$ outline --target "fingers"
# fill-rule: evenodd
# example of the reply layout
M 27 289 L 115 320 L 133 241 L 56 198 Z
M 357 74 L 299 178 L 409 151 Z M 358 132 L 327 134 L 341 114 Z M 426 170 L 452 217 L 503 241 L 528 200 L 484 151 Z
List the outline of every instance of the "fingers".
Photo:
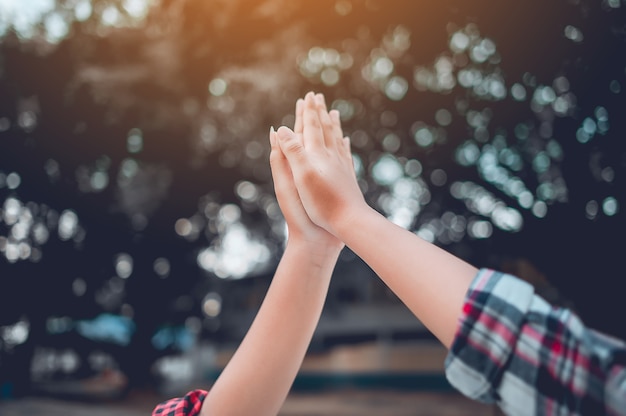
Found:
M 351 145 L 350 138 L 346 136 L 347 137 L 343 137 L 342 142 L 342 148 L 344 149 L 345 153 L 351 157 Z
M 315 94 L 315 102 L 318 115 L 322 128 L 324 139 L 324 143 L 327 148 L 336 148 L 337 146 L 336 138 L 334 134 L 335 132 L 334 123 L 329 114 L 326 105 L 324 96 L 321 94 Z
M 332 123 L 333 138 L 337 141 L 340 148 L 343 146 L 343 141 L 344 137 L 341 125 L 340 116 L 339 112 L 336 110 L 332 110 L 328 113 Z
M 295 134 L 292 130 L 285 126 L 281 126 L 276 133 L 276 136 L 279 147 L 291 166 L 298 166 L 303 160 L 305 156 L 304 154 L 305 150 L 302 135 Z
M 278 136 L 284 135 L 285 141 L 278 140 L 286 157 L 289 153 L 302 155 L 305 149 L 323 148 L 334 149 L 345 159 L 353 160 L 350 151 L 349 139 L 344 138 L 339 112 L 335 110 L 328 111 L 323 94 L 316 94 L 310 91 L 304 98 L 296 101 L 294 130 L 279 131 Z M 289 132 L 296 136 L 292 138 Z M 285 148 L 290 145 L 290 149 Z
M 280 139 L 277 133 L 272 126 L 270 130 L 270 143 L 271 147 L 270 160 L 270 166 L 276 195 L 284 215 L 288 216 L 291 213 L 297 208 L 298 202 L 297 191 L 293 182 L 293 175 L 288 160 L 282 150 L 279 143 Z M 286 132 L 280 128 L 281 134 Z M 287 133 L 291 134 L 289 130 Z
M 295 134 L 302 134 L 303 132 L 303 120 L 304 104 L 304 100 L 302 99 L 298 99 L 296 103 L 295 118 L 294 130 Z
M 346 162 L 350 164 L 351 168 L 351 170 L 355 179 L 357 178 L 356 170 L 355 168 L 354 161 L 351 150 L 351 143 L 349 137 L 345 136 L 342 140 L 342 147 L 345 155 L 346 161 Z
M 274 182 L 280 181 L 282 170 L 288 168 L 287 160 L 284 155 L 279 145 L 277 135 L 272 125 L 269 132 L 270 148 L 271 148 L 270 155 L 270 166 Z
M 305 95 L 303 110 L 303 136 L 304 146 L 311 149 L 324 147 L 324 134 L 317 107 L 315 93 L 310 92 Z
M 279 146 L 277 135 L 273 127 L 271 127 L 269 135 L 271 149 L 270 156 L 270 167 L 276 195 L 280 200 L 283 191 L 286 177 L 291 174 L 288 162 Z
M 329 116 L 332 122 L 333 132 L 333 136 L 336 142 L 336 145 L 341 156 L 347 161 L 349 160 L 352 164 L 352 157 L 351 150 L 350 141 L 348 137 L 344 137 L 341 125 L 340 114 L 337 110 L 332 110 L 329 112 Z
M 276 135 L 276 133 L 273 126 L 270 127 L 269 138 L 271 150 L 275 150 L 276 146 L 278 145 Z

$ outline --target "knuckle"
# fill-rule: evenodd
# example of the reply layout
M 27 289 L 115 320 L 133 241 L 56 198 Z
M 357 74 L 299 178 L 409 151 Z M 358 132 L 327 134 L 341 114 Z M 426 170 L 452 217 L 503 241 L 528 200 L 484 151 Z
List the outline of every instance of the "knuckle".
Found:
M 298 154 L 302 153 L 303 149 L 302 145 L 299 143 L 295 141 L 292 140 L 286 143 L 285 144 L 285 150 L 290 153 Z
M 308 121 L 309 127 L 313 128 L 314 129 L 321 129 L 321 124 L 318 118 L 316 117 L 310 117 Z

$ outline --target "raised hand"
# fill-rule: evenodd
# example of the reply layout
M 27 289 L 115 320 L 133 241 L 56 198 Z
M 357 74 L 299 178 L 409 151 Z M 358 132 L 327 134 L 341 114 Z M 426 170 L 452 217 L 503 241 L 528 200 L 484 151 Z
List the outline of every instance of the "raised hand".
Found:
M 303 135 L 298 135 L 280 127 L 279 144 L 289 163 L 297 190 L 305 210 L 313 222 L 323 227 L 341 240 L 356 254 L 363 259 L 425 325 L 447 346 L 451 345 L 467 288 L 477 269 L 438 247 L 423 240 L 413 233 L 392 223 L 366 203 L 356 180 L 348 144 L 342 133 L 336 111 L 327 112 L 323 96 L 310 93 L 305 98 L 303 114 Z
M 271 146 L 270 161 L 277 199 L 289 228 L 289 239 L 260 309 L 237 350 L 212 387 L 202 406 L 201 415 L 277 415 L 299 369 L 319 320 L 337 259 L 344 244 L 327 231 L 313 223 L 305 211 L 296 188 L 289 165 L 278 143 L 278 135 L 286 133 L 302 138 L 304 125 L 303 101 L 299 100 L 296 106 L 295 133 L 285 127 L 276 132 L 270 130 L 270 140 Z M 248 386 L 245 396 L 241 394 L 242 386 Z
M 286 135 L 294 135 L 301 138 L 303 134 L 303 126 L 304 100 L 299 99 L 296 104 L 294 132 L 283 126 L 276 133 L 272 127 L 270 131 L 270 142 L 271 146 L 270 163 L 277 200 L 287 223 L 290 238 L 297 239 L 312 244 L 316 244 L 330 248 L 334 247 L 343 248 L 343 243 L 325 230 L 312 222 L 303 206 L 295 185 L 289 164 L 278 142 L 278 137 Z
M 282 127 L 278 130 L 279 145 L 288 161 L 299 196 L 306 212 L 313 222 L 337 236 L 342 222 L 353 214 L 358 209 L 368 208 L 356 179 L 350 148 L 349 139 L 343 137 L 338 111 L 334 110 L 328 112 L 323 95 L 308 93 L 302 105 L 302 135 L 298 131 L 299 127 L 296 122 L 296 131 L 292 132 L 288 128 Z

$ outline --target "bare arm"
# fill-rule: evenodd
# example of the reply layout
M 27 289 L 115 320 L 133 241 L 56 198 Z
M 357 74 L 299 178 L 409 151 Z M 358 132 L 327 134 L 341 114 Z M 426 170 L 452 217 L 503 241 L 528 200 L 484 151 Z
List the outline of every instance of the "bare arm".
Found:
M 420 238 L 416 235 L 394 224 L 369 207 L 351 215 L 346 221 L 339 220 L 336 227 L 337 235 L 378 274 L 389 287 L 446 347 L 450 347 L 455 335 L 458 321 L 468 287 L 476 273 L 477 269 L 442 249 Z
M 300 366 L 319 318 L 337 253 L 336 251 L 324 254 L 327 260 L 318 263 L 314 260 L 308 261 L 310 253 L 306 244 L 289 244 L 282 259 L 271 286 L 253 324 L 233 357 L 212 388 L 204 402 L 201 415 L 276 415 L 286 397 Z
M 262 305 L 251 327 L 234 355 L 210 391 L 203 404 L 201 415 L 273 415 L 277 414 L 287 395 L 298 371 L 320 316 L 328 288 L 332 272 L 339 254 L 344 245 L 328 232 L 312 223 L 303 208 L 297 193 L 287 161 L 277 143 L 277 134 L 271 130 L 270 135 L 271 151 L 270 160 L 277 198 L 288 225 L 289 239 L 284 253 Z M 299 133 L 302 129 L 302 99 L 297 104 L 295 131 Z
M 466 291 L 477 269 L 447 252 L 419 238 L 415 234 L 393 224 L 374 210 L 365 202 L 353 173 L 352 159 L 346 160 L 344 154 L 345 144 L 339 140 L 343 133 L 337 130 L 337 114 L 328 113 L 322 95 L 309 93 L 305 98 L 303 135 L 294 134 L 281 136 L 280 145 L 289 161 L 299 195 L 310 218 L 341 240 L 366 262 L 443 344 L 449 347 L 453 340 Z

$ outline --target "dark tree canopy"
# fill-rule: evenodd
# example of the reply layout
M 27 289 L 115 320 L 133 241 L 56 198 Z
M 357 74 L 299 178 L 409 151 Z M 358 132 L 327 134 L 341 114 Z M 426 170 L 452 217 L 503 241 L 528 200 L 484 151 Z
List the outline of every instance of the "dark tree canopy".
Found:
M 136 345 L 143 349 L 161 325 L 199 323 L 201 336 L 229 338 L 235 317 L 258 307 L 281 252 L 286 230 L 272 191 L 268 162 L 267 130 L 271 125 L 292 124 L 294 100 L 310 90 L 324 92 L 330 105 L 341 112 L 344 129 L 351 139 L 362 188 L 369 202 L 395 222 L 478 266 L 509 270 L 547 290 L 550 300 L 574 307 L 590 326 L 626 338 L 622 284 L 626 158 L 625 133 L 626 46 L 624 4 L 618 0 L 540 2 L 324 0 L 314 2 L 221 0 L 58 0 L 39 12 L 32 6 L 5 6 L 0 15 L 0 326 L 25 318 L 35 322 L 59 315 L 83 319 L 105 312 L 129 317 L 137 324 Z M 328 304 L 339 307 L 346 302 L 398 302 L 353 255 L 343 253 Z M 217 301 L 219 309 L 214 317 L 206 309 Z

